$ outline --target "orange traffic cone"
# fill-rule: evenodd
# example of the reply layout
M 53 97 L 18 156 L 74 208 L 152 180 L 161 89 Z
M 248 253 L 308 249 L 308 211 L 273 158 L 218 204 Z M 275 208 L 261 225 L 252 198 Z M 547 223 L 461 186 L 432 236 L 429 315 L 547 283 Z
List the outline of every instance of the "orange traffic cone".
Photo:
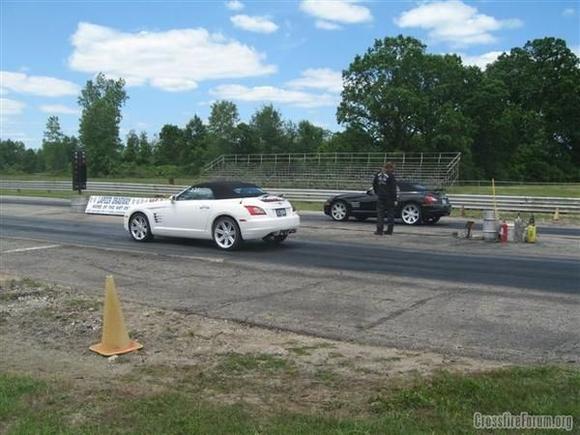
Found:
M 130 340 L 128 334 L 125 324 L 113 276 L 106 276 L 104 311 L 103 317 L 102 338 L 101 343 L 90 346 L 91 350 L 104 356 L 109 356 L 122 354 L 141 349 L 143 346 L 137 342 Z

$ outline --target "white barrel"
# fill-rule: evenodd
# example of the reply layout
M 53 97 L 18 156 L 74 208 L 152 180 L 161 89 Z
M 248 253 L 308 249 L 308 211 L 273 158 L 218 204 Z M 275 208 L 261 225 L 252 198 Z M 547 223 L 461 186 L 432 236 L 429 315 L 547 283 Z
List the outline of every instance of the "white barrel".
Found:
M 85 210 L 88 203 L 89 198 L 88 198 L 84 196 L 73 196 L 71 199 L 71 211 L 74 213 L 85 213 Z
M 495 214 L 493 210 L 484 210 L 483 231 L 483 237 L 485 241 L 493 242 L 497 241 L 498 235 L 498 222 L 496 218 L 495 219 Z
M 508 242 L 515 242 L 515 227 L 513 223 L 508 223 Z

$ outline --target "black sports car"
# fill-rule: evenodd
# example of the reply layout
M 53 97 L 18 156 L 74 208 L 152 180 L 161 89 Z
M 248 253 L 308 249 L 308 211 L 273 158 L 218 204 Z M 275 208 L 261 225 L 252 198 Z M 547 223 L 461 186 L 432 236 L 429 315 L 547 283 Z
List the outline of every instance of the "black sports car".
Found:
M 422 185 L 403 181 L 398 181 L 397 186 L 397 205 L 395 211 L 395 218 L 401 218 L 405 224 L 412 225 L 423 223 L 430 224 L 436 224 L 442 216 L 449 216 L 452 207 L 446 195 L 429 189 Z M 377 198 L 372 188 L 365 193 L 354 193 L 338 195 L 326 201 L 324 205 L 324 213 L 337 221 L 347 221 L 351 216 L 361 221 L 371 217 L 376 217 L 376 202 Z

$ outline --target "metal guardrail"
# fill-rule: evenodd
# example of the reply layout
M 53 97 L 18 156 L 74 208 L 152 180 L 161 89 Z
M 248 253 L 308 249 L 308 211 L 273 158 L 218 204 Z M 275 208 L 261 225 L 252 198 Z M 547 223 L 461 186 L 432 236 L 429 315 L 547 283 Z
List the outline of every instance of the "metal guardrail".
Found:
M 562 213 L 580 214 L 580 198 L 550 197 L 504 196 L 496 196 L 496 202 L 498 210 L 505 211 L 538 212 L 552 213 L 557 209 Z M 186 188 L 184 185 L 124 183 L 104 182 L 92 182 L 88 181 L 87 188 L 88 193 L 118 194 L 143 196 L 170 195 Z M 333 196 L 343 193 L 360 193 L 360 190 L 329 190 L 307 189 L 266 188 L 264 189 L 273 193 L 282 194 L 289 199 L 308 202 L 321 202 Z M 67 181 L 34 181 L 0 180 L 0 189 L 11 190 L 67 191 L 71 191 L 71 183 Z M 477 210 L 494 208 L 494 200 L 492 195 L 459 195 L 449 194 L 449 199 L 454 207 Z
M 495 183 L 496 186 L 549 186 L 562 185 L 580 187 L 580 182 L 577 181 L 573 182 L 544 182 L 528 181 L 500 180 L 496 180 Z M 489 179 L 483 180 L 481 179 L 477 180 L 473 180 L 461 179 L 463 180 L 458 180 L 452 185 L 456 187 L 462 186 L 492 187 L 492 181 Z

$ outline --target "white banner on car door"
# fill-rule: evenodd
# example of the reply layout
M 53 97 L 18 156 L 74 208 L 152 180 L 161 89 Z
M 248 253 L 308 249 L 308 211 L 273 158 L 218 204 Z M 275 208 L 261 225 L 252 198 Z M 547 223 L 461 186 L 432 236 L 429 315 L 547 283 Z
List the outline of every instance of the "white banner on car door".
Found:
M 85 213 L 89 214 L 118 215 L 122 216 L 131 206 L 144 203 L 162 201 L 167 198 L 152 198 L 132 197 L 110 196 L 90 196 L 85 212 Z

